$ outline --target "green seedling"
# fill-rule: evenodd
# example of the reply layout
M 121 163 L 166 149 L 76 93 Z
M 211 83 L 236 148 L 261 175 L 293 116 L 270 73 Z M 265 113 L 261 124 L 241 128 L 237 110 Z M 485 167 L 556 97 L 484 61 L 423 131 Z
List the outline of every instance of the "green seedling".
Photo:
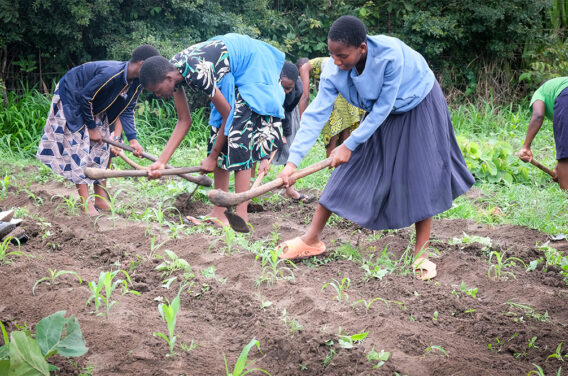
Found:
M 561 353 L 562 343 L 563 345 L 562 341 L 557 347 L 555 353 L 548 356 L 547 359 L 552 359 L 550 358 L 557 359 L 563 362 L 564 361 L 563 356 Z M 567 354 L 564 356 L 568 358 L 568 354 Z
M 534 363 L 532 363 L 536 368 L 536 370 L 532 370 L 526 375 L 529 376 L 533 375 L 542 376 L 546 376 L 546 374 L 544 372 L 543 368 L 538 365 Z M 560 367 L 558 368 L 556 376 L 562 376 L 562 367 Z
M 501 340 L 497 337 L 496 338 L 496 344 L 494 345 L 491 343 L 488 344 L 488 349 L 493 352 L 497 352 L 501 351 L 502 344 Z
M 202 270 L 202 272 L 201 272 L 204 277 L 208 279 L 213 279 L 218 281 L 222 283 L 224 283 L 226 282 L 226 278 L 223 278 L 217 277 L 215 271 L 216 271 L 216 267 L 213 265 L 210 266 Z
M 248 355 L 252 347 L 256 345 L 256 346 L 260 352 L 260 345 L 259 341 L 253 338 L 243 349 L 240 354 L 234 367 L 232 372 L 229 371 L 229 368 L 225 354 L 223 354 L 225 364 L 226 374 L 228 376 L 243 376 L 249 373 L 257 371 L 269 375 L 271 374 L 267 371 L 259 368 L 251 368 L 255 362 L 253 361 L 247 364 Z
M 496 280 L 507 280 L 507 275 L 517 279 L 514 273 L 509 271 L 505 271 L 506 267 L 507 268 L 516 266 L 515 261 L 521 263 L 526 269 L 526 265 L 521 259 L 514 257 L 505 258 L 506 250 L 501 253 L 497 251 L 493 251 L 489 257 L 489 262 L 491 263 L 494 255 L 495 256 L 496 264 L 491 264 L 488 270 L 488 277 L 492 278 Z
M 19 190 L 25 192 L 28 196 L 33 202 L 35 206 L 42 206 L 44 203 L 44 199 L 34 194 L 30 189 L 26 188 L 21 188 L 23 189 Z
M 288 264 L 295 268 L 295 264 L 290 260 L 280 259 L 279 256 L 280 251 L 273 248 L 268 248 L 256 254 L 256 260 L 260 258 L 262 271 L 261 275 L 257 281 L 257 285 L 264 283 L 271 284 L 279 279 L 294 280 L 294 274 L 291 268 L 283 265 Z
M 425 353 L 426 354 L 430 353 L 431 351 L 435 350 L 442 353 L 445 357 L 449 357 L 449 353 L 441 346 L 437 345 L 431 345 L 426 348 Z
M 349 335 L 342 332 L 341 327 L 339 329 L 338 339 L 338 343 L 341 348 L 348 349 L 352 349 L 356 344 L 361 342 L 366 338 L 369 333 L 370 332 L 366 332 L 358 333 L 353 335 Z
M 438 311 L 434 311 L 432 320 L 434 321 L 432 322 L 436 322 L 438 321 L 438 317 L 439 315 Z
M 111 272 L 100 272 L 98 283 L 94 281 L 89 282 L 89 290 L 92 292 L 86 303 L 87 307 L 93 300 L 95 304 L 95 309 L 92 313 L 98 312 L 103 303 L 106 309 L 106 316 L 108 317 L 109 312 L 113 305 L 117 304 L 117 302 L 111 299 L 112 294 L 119 285 L 122 285 L 122 295 L 129 293 L 136 295 L 140 295 L 140 293 L 136 291 L 128 289 L 128 284 L 132 285 L 132 282 L 127 272 L 123 270 L 118 270 Z M 115 277 L 122 272 L 126 278 L 126 280 L 118 279 L 114 281 Z M 103 315 L 103 313 L 97 313 L 97 315 Z
M 166 341 L 169 347 L 169 352 L 166 356 L 172 357 L 175 353 L 174 351 L 177 337 L 175 335 L 175 330 L 177 317 L 180 307 L 180 295 L 185 286 L 186 285 L 181 285 L 178 293 L 171 303 L 166 304 L 161 302 L 158 306 L 158 309 L 163 320 L 167 323 L 168 331 L 168 337 L 162 333 L 156 332 L 153 333 L 154 336 L 158 336 Z
M 6 174 L 3 179 L 0 180 L 0 201 L 4 200 L 7 195 L 8 190 L 10 183 L 10 176 Z
M 390 352 L 387 352 L 383 350 L 377 353 L 374 349 L 374 346 L 371 351 L 366 356 L 369 362 L 373 363 L 377 363 L 371 369 L 375 369 L 379 368 L 387 362 L 390 357 Z
M 72 271 L 60 270 L 59 272 L 57 269 L 53 269 L 49 268 L 49 271 L 50 275 L 39 279 L 36 281 L 32 289 L 32 294 L 35 295 L 35 289 L 40 283 L 45 282 L 49 285 L 55 284 L 55 280 L 62 275 L 67 274 L 71 274 L 75 276 L 79 281 L 80 284 L 82 284 L 82 280 L 78 274 L 76 272 Z
M 350 280 L 348 277 L 344 277 L 340 282 L 335 279 L 332 280 L 332 282 L 329 282 L 323 285 L 322 290 L 321 288 L 322 291 L 329 286 L 333 287 L 335 290 L 337 294 L 334 298 L 338 301 L 342 301 L 343 299 L 348 300 L 348 295 L 345 290 L 348 290 L 350 286 Z
M 154 235 L 151 240 L 150 248 L 150 252 L 146 254 L 148 260 L 152 260 L 154 258 L 156 251 L 160 249 L 169 239 L 164 241 L 160 243 L 156 243 L 157 236 Z
M 156 267 L 156 271 L 157 270 L 162 272 L 162 278 L 170 276 L 174 272 L 182 270 L 189 273 L 193 273 L 190 265 L 185 259 L 179 258 L 175 252 L 165 249 L 165 254 L 169 259 L 168 261 L 164 256 L 164 261 Z
M 56 216 L 58 211 L 58 210 L 63 207 L 65 208 L 68 215 L 74 216 L 79 214 L 84 207 L 81 203 L 79 197 L 73 196 L 55 195 L 50 199 L 53 203 L 53 199 L 58 198 L 62 201 L 56 206 L 55 211 Z
M 193 340 L 192 340 L 190 344 L 188 345 L 180 342 L 180 346 L 182 349 L 182 350 L 187 352 L 188 353 L 190 352 L 199 346 L 200 345 Z
M 323 366 L 324 368 L 328 366 L 332 361 L 335 356 L 337 355 L 337 351 L 333 348 L 330 348 L 330 351 L 326 357 L 323 362 Z
M 0 265 L 4 264 L 8 264 L 10 261 L 7 257 L 14 256 L 22 256 L 22 252 L 18 250 L 20 250 L 19 240 L 13 237 L 8 236 L 4 239 L 2 243 L 0 243 Z M 18 245 L 18 249 L 17 251 L 8 251 L 11 245 L 11 240 L 13 239 L 17 240 Z
M 38 375 L 49 376 L 51 371 L 55 371 L 59 369 L 46 361 L 55 354 L 65 357 L 78 357 L 83 355 L 87 352 L 78 321 L 73 315 L 65 319 L 65 311 L 60 311 L 40 320 L 36 327 L 35 339 L 29 330 L 25 329 L 11 332 L 9 337 L 4 325 L 0 322 L 0 327 L 4 341 L 4 345 L 0 347 L 0 375 Z
M 163 225 L 167 218 L 167 213 L 171 211 L 172 212 L 177 212 L 177 216 L 181 219 L 181 214 L 178 209 L 172 206 L 164 207 L 164 202 L 158 202 L 157 207 L 148 207 L 141 218 L 147 222 L 156 222 Z

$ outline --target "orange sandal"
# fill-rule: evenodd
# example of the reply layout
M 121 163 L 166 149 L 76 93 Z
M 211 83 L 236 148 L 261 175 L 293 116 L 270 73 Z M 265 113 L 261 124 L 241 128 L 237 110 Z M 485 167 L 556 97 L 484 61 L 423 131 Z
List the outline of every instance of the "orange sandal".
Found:
M 414 261 L 413 265 L 413 269 L 414 269 L 416 273 L 416 277 L 425 281 L 435 278 L 437 275 L 437 268 L 436 264 L 425 258 L 419 258 Z
M 279 254 L 279 258 L 285 259 L 308 258 L 314 256 L 319 255 L 325 252 L 326 248 L 325 244 L 320 241 L 318 246 L 314 247 L 307 244 L 299 237 L 284 242 L 278 245 L 276 249 L 283 251 Z

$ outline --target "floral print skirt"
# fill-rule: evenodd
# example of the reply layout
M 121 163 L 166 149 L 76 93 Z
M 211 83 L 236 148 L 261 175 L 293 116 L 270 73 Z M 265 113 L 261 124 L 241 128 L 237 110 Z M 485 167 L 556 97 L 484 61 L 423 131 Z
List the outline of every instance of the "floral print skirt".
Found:
M 218 167 L 230 171 L 245 170 L 251 168 L 253 164 L 262 160 L 269 158 L 271 153 L 282 147 L 282 124 L 281 119 L 266 115 L 261 115 L 256 113 L 251 109 L 240 95 L 237 88 L 235 88 L 235 110 L 233 122 L 226 142 L 219 156 L 217 163 Z M 208 146 L 208 154 L 210 153 L 217 138 L 218 128 L 211 127 L 210 139 Z
M 103 142 L 91 142 L 86 127 L 74 133 L 68 129 L 57 85 L 52 101 L 50 110 L 36 156 L 39 160 L 58 174 L 77 184 L 88 184 L 101 182 L 86 177 L 83 170 L 87 167 L 102 168 L 106 169 L 109 163 L 110 153 L 109 145 Z M 96 116 L 95 121 L 103 137 L 110 137 L 110 129 L 106 113 L 104 112 Z

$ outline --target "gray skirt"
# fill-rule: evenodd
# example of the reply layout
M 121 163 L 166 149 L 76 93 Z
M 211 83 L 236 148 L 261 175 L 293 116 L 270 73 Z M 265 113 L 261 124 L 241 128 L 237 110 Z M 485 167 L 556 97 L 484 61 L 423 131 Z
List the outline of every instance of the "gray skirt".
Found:
M 299 109 L 297 105 L 292 111 L 286 114 L 286 118 L 289 123 L 291 131 L 290 135 L 286 137 L 286 143 L 281 145 L 283 146 L 278 149 L 272 163 L 274 165 L 285 165 L 288 159 L 290 147 L 300 126 L 300 122 Z
M 334 170 L 320 198 L 321 205 L 340 216 L 371 230 L 403 228 L 422 220 L 427 219 L 450 208 L 454 199 L 464 193 L 474 184 L 475 180 L 467 168 L 462 154 L 456 141 L 448 107 L 439 85 L 436 81 L 431 91 L 417 107 L 403 114 L 391 114 L 366 142 L 360 145 L 352 152 L 350 160 Z

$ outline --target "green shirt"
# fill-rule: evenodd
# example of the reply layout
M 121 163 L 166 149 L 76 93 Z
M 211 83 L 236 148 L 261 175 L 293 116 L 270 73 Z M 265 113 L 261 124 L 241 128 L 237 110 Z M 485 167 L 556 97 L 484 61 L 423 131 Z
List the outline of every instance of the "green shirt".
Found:
M 532 98 L 530 103 L 531 107 L 535 101 L 540 100 L 545 103 L 545 115 L 549 120 L 553 120 L 553 112 L 554 106 L 556 99 L 564 89 L 568 87 L 568 77 L 559 77 L 547 81 L 535 91 Z

